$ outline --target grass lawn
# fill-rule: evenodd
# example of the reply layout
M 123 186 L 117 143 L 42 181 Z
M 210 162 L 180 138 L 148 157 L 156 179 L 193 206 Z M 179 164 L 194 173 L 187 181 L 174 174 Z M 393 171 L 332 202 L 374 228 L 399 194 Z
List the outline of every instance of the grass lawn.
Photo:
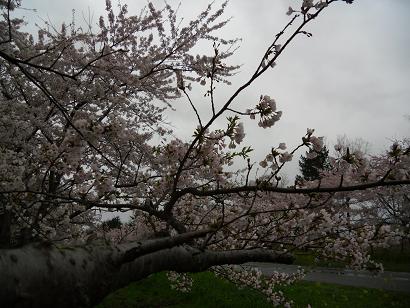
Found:
M 384 270 L 389 271 L 406 272 L 410 272 L 410 247 L 406 247 L 402 252 L 399 247 L 391 247 L 386 249 L 379 249 L 375 250 L 372 254 L 372 259 L 383 264 Z M 294 264 L 306 266 L 334 267 L 345 267 L 345 264 L 341 262 L 321 260 L 315 263 L 315 256 L 311 253 L 300 252 L 296 254 L 296 259 Z
M 385 270 L 394 271 L 410 272 L 410 247 L 408 247 L 401 252 L 399 247 L 392 247 L 387 249 L 380 249 L 376 250 L 373 254 L 373 258 L 377 261 L 383 263 Z
M 216 277 L 210 272 L 193 274 L 194 284 L 191 293 L 183 293 L 171 289 L 164 273 L 155 274 L 139 282 L 134 283 L 109 295 L 96 308 L 121 307 L 127 308 L 134 307 L 233 307 L 272 307 L 259 292 L 248 289 L 238 289 L 235 285 Z M 381 307 L 410 307 L 410 295 L 373 289 L 360 288 L 318 283 L 300 282 L 292 286 L 283 287 L 282 290 L 288 298 L 293 299 L 295 307 L 305 307 L 309 304 L 313 307 L 366 307 L 370 308 Z
M 304 266 L 325 267 L 330 267 L 341 268 L 345 267 L 345 264 L 341 262 L 323 260 L 315 261 L 315 257 L 316 256 L 311 253 L 300 252 L 295 254 L 296 260 L 295 258 L 294 264 Z

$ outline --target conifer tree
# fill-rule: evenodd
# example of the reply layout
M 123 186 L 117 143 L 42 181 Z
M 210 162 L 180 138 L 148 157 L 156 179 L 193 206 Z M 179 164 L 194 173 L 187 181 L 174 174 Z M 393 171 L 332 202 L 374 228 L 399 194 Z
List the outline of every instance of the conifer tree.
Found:
M 324 146 L 322 150 L 318 152 L 312 149 L 307 152 L 305 156 L 301 156 L 299 162 L 299 166 L 301 174 L 297 176 L 297 181 L 303 180 L 310 181 L 320 179 L 320 171 L 326 169 L 328 164 L 328 158 L 329 150 Z

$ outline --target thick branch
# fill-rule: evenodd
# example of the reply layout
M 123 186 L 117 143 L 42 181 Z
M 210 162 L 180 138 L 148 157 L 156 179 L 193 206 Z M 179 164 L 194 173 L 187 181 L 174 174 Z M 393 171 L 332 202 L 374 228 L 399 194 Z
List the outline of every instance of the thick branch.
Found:
M 340 192 L 364 190 L 373 188 L 382 187 L 404 185 L 410 185 L 410 180 L 395 180 L 391 181 L 380 181 L 367 183 L 348 186 L 321 187 L 307 188 L 298 188 L 294 187 L 288 188 L 283 188 L 274 186 L 264 185 L 240 186 L 241 187 L 224 188 L 212 190 L 199 190 L 195 188 L 189 188 L 183 189 L 179 192 L 179 196 L 182 196 L 186 194 L 191 194 L 197 196 L 212 196 L 228 194 L 234 194 L 244 192 L 270 192 L 292 194 L 299 194 L 322 193 L 333 193 Z
M 16 249 L 0 250 L 0 306 L 5 307 L 87 307 L 95 305 L 104 297 L 114 290 L 146 277 L 150 274 L 166 270 L 172 270 L 182 272 L 195 272 L 205 270 L 212 266 L 227 264 L 239 264 L 247 262 L 275 262 L 290 263 L 294 259 L 289 255 L 285 255 L 262 249 L 226 251 L 215 252 L 203 251 L 185 246 L 173 247 L 142 256 L 131 262 L 118 266 L 118 259 L 125 253 L 120 246 L 114 247 L 105 245 L 82 247 L 57 247 L 40 244 L 33 244 Z
M 157 251 L 161 249 L 169 248 L 186 243 L 196 238 L 200 238 L 213 231 L 210 229 L 206 229 L 204 230 L 189 232 L 170 237 L 161 238 L 142 242 L 138 242 L 136 246 L 133 242 L 134 247 L 130 248 L 125 252 L 123 257 L 120 261 L 121 264 L 125 263 L 130 262 L 143 255 Z M 131 244 L 127 244 L 123 246 L 126 250 Z
M 222 251 L 202 251 L 198 249 L 194 249 L 189 247 L 174 247 L 174 248 L 159 251 L 142 257 L 122 267 L 123 277 L 129 273 L 133 275 L 139 272 L 139 276 L 144 277 L 152 273 L 165 270 L 171 270 L 181 272 L 197 272 L 206 270 L 213 266 L 229 264 L 241 264 L 249 262 L 263 262 L 282 263 L 289 264 L 293 262 L 294 258 L 288 254 L 280 254 L 272 251 L 261 249 Z

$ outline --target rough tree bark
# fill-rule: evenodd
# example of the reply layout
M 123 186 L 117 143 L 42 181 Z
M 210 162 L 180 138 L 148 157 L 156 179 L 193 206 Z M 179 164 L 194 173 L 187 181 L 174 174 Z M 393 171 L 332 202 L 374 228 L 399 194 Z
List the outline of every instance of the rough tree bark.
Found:
M 8 247 L 10 246 L 11 236 L 11 224 L 12 220 L 11 213 L 8 211 L 2 211 L 4 212 L 0 212 L 0 248 Z
M 231 264 L 239 264 L 252 261 L 289 263 L 293 261 L 292 256 L 280 254 L 270 251 L 259 249 L 220 252 L 201 250 L 185 245 L 176 246 L 155 251 L 155 247 L 171 246 L 171 242 L 176 241 L 168 239 L 152 240 L 142 243 L 131 243 L 115 246 L 96 244 L 85 246 L 58 246 L 42 243 L 36 243 L 13 249 L 0 249 L 0 307 L 88 307 L 96 304 L 112 291 L 148 276 L 153 273 L 168 270 L 183 272 L 196 272 L 205 270 L 214 265 Z

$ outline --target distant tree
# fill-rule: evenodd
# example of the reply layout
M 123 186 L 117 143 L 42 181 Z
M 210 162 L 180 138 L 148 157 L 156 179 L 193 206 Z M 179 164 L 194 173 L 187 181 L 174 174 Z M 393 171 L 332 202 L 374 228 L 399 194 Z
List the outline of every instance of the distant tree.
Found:
M 301 175 L 297 175 L 296 179 L 298 182 L 302 180 L 309 181 L 316 180 L 320 178 L 320 172 L 328 167 L 328 157 L 329 151 L 325 146 L 319 151 L 315 151 L 314 149 L 310 149 L 305 155 L 300 157 L 299 164 Z
M 122 223 L 119 216 L 116 216 L 109 220 L 103 222 L 102 225 L 103 229 L 120 229 L 122 227 Z
M 356 154 L 363 155 L 367 155 L 370 153 L 371 147 L 370 143 L 367 141 L 361 138 L 349 138 L 348 136 L 344 135 L 338 135 L 336 143 L 335 150 L 340 153 L 346 154 L 348 148 L 351 154 L 358 155 Z

